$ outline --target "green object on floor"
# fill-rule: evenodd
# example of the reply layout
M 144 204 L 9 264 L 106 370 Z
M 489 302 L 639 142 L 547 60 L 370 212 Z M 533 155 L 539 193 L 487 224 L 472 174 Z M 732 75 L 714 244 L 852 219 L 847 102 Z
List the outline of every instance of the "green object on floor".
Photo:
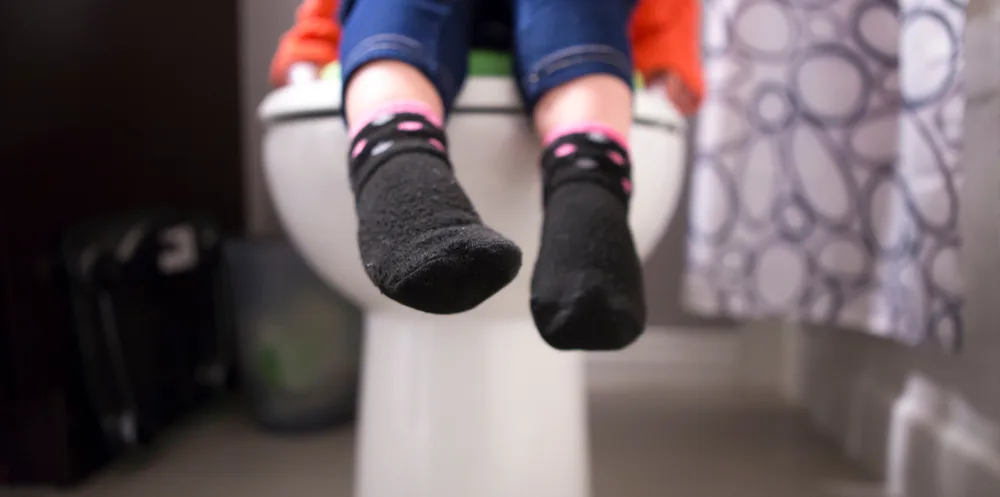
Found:
M 489 50 L 472 50 L 469 57 L 469 77 L 508 77 L 512 75 L 512 58 L 509 53 Z M 320 74 L 320 79 L 331 81 L 339 79 L 341 71 L 339 62 L 333 62 L 324 67 Z M 634 85 L 638 90 L 645 86 L 643 78 L 637 71 L 634 80 Z

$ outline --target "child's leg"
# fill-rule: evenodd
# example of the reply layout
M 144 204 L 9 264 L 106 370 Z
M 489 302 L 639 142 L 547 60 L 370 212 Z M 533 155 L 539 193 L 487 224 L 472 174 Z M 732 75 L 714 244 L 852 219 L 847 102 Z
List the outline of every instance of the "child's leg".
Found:
M 471 0 L 347 0 L 342 16 L 344 25 L 341 57 L 344 74 L 345 117 L 351 130 L 350 172 L 359 222 L 359 246 L 366 272 L 384 294 L 403 304 L 425 312 L 456 313 L 473 308 L 512 281 L 521 265 L 521 251 L 510 241 L 483 225 L 481 220 L 457 182 L 448 158 L 442 122 L 464 79 L 468 58 L 467 29 Z
M 645 327 L 646 312 L 640 263 L 626 219 L 631 183 L 627 138 L 632 121 L 631 62 L 627 31 L 633 0 L 517 0 L 516 40 L 518 65 L 524 97 L 546 148 L 542 160 L 545 200 L 545 217 L 541 249 L 533 277 L 531 306 L 535 321 L 544 338 L 557 349 L 611 350 L 621 348 L 633 342 Z

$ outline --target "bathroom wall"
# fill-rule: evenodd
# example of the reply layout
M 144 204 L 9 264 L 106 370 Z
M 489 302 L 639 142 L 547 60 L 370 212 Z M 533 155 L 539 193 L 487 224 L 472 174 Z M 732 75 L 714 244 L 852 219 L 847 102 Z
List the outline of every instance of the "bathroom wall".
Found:
M 961 213 L 966 246 L 964 266 L 968 298 L 963 351 L 953 356 L 934 349 L 912 349 L 855 333 L 826 329 L 792 330 L 786 335 L 797 359 L 787 374 L 794 380 L 793 391 L 823 429 L 841 441 L 852 455 L 887 476 L 892 491 L 906 492 L 906 497 L 976 497 L 1000 494 L 1000 370 L 1000 217 L 1000 59 L 1000 0 L 970 0 L 967 34 L 967 66 L 969 99 L 966 114 L 966 180 Z M 968 420 L 945 427 L 938 422 L 933 406 L 919 407 L 927 395 L 914 404 L 899 401 L 916 398 L 903 392 L 908 379 L 970 407 L 976 422 Z M 976 440 L 974 451 L 962 440 Z
M 730 320 L 705 318 L 691 313 L 683 309 L 681 296 L 682 292 L 682 275 L 685 265 L 684 256 L 690 188 L 685 188 L 674 216 L 659 246 L 645 263 L 644 272 L 647 298 L 649 306 L 649 326 L 665 327 L 674 331 L 679 331 L 695 329 L 700 332 L 708 330 L 722 331 L 734 329 L 735 325 Z M 689 144 L 693 141 L 693 131 L 697 125 L 696 120 L 690 120 L 686 139 Z M 689 179 L 692 163 L 692 157 L 689 153 L 684 164 Z M 689 181 L 684 181 L 687 186 Z
M 256 108 L 270 89 L 268 78 L 270 61 L 280 37 L 293 23 L 295 9 L 301 0 L 240 0 L 242 113 L 245 172 L 246 231 L 250 236 L 273 236 L 281 231 L 271 206 L 263 180 L 260 145 L 263 129 L 256 116 Z

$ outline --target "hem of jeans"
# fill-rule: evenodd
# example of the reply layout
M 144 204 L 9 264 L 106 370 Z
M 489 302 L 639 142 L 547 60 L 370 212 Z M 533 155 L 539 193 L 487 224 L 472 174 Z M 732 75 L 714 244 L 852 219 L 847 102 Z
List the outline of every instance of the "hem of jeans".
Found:
M 613 67 L 627 78 L 631 80 L 632 65 L 630 57 L 627 53 L 609 45 L 597 44 L 582 44 L 568 47 L 552 52 L 533 64 L 524 78 L 524 84 L 529 88 L 533 85 L 537 85 L 544 79 L 555 73 L 580 65 L 598 63 Z

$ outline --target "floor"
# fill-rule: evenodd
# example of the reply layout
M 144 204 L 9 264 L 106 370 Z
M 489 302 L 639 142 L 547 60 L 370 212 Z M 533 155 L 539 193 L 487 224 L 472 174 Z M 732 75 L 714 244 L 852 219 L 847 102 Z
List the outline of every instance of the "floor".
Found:
M 603 366 L 590 372 L 594 497 L 877 497 L 877 484 L 861 470 L 844 460 L 834 446 L 816 433 L 805 417 L 773 397 L 716 381 L 711 385 L 698 385 L 690 378 L 679 381 L 671 375 L 653 374 L 641 365 L 622 367 Z M 279 438 L 262 434 L 249 424 L 232 405 L 205 414 L 167 440 L 151 461 L 116 468 L 83 488 L 68 494 L 45 490 L 0 492 L 5 497 L 214 497 L 229 495 L 244 497 L 294 496 L 299 497 L 345 497 L 351 495 L 353 434 L 350 428 L 302 438 Z

